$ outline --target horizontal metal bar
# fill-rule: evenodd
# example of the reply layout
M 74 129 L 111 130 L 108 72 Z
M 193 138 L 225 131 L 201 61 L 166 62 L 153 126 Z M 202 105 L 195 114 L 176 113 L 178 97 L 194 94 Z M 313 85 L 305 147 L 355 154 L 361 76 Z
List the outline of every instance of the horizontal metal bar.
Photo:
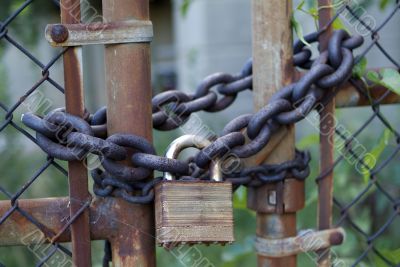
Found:
M 64 226 L 68 223 L 69 217 L 69 207 L 70 203 L 69 198 L 45 198 L 43 199 L 27 199 L 18 201 L 18 209 L 19 209 L 33 217 L 35 221 L 43 226 L 39 228 L 23 216 L 17 209 L 0 225 L 0 246 L 28 245 L 37 243 L 48 242 L 58 234 L 63 231 Z M 115 209 L 111 208 L 115 205 L 115 198 L 108 198 L 104 199 L 94 199 L 90 206 L 90 224 L 91 240 L 98 240 L 111 239 L 116 232 L 118 228 L 125 227 L 126 221 L 115 221 Z M 0 201 L 0 218 L 12 208 L 11 201 Z M 71 242 L 70 230 L 66 229 L 54 242 Z M 45 232 L 43 238 L 31 238 L 41 232 Z
M 53 46 L 77 46 L 95 44 L 108 44 L 131 43 L 151 42 L 153 35 L 153 30 L 152 21 L 129 20 L 131 21 L 127 21 L 106 23 L 74 24 L 48 24 L 45 30 L 45 36 L 48 42 Z
M 349 83 L 346 83 L 340 90 L 336 96 L 336 107 L 339 108 L 353 107 L 362 106 L 367 106 L 371 105 L 370 100 L 357 90 L 356 87 Z M 372 100 L 380 100 L 378 104 L 396 104 L 400 103 L 400 95 L 390 91 L 384 98 L 380 99 L 384 94 L 388 92 L 388 89 L 383 86 L 379 85 L 373 85 L 367 89 L 364 83 L 360 80 L 356 81 L 356 82 L 359 87 L 369 92 Z
M 309 230 L 295 237 L 291 237 L 280 239 L 270 239 L 258 237 L 256 239 L 256 247 L 258 254 L 268 257 L 283 257 L 300 254 L 301 253 L 315 251 L 328 248 L 328 247 L 336 245 L 340 245 L 344 240 L 345 234 L 343 228 L 334 228 L 336 229 L 331 229 L 320 231 Z
M 400 95 L 397 94 L 391 91 L 387 88 L 381 85 L 368 84 L 369 88 L 367 88 L 365 83 L 361 79 L 355 80 L 355 86 L 349 82 L 346 82 L 340 89 L 337 94 L 335 98 L 336 108 L 359 107 L 364 106 L 370 106 L 371 104 L 370 100 L 357 90 L 356 86 L 359 88 L 366 91 L 369 91 L 372 100 L 379 100 L 379 104 L 396 104 L 400 103 Z M 295 74 L 295 80 L 299 80 L 305 73 L 297 71 Z M 374 71 L 379 71 L 379 69 L 371 69 Z M 382 96 L 387 93 L 385 97 L 381 99 Z

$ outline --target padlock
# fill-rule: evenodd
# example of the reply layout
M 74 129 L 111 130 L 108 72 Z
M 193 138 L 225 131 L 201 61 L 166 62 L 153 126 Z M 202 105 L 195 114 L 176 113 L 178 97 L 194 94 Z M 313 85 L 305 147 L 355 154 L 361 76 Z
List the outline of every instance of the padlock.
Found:
M 220 162 L 214 159 L 210 166 L 211 180 L 176 180 L 174 176 L 170 173 L 164 173 L 164 179 L 155 186 L 155 212 L 157 243 L 166 248 L 170 248 L 179 245 L 190 244 L 223 244 L 234 242 L 234 232 L 232 198 L 232 183 L 222 181 L 222 174 Z M 194 147 L 201 149 L 209 145 L 210 141 L 204 138 L 193 135 L 186 135 L 174 140 L 168 148 L 165 156 L 172 159 L 176 159 L 184 148 Z

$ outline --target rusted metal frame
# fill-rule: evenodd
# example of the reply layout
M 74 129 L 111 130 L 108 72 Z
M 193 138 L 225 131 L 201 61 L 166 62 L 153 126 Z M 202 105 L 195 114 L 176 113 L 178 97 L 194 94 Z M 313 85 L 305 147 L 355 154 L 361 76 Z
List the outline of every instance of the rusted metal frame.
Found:
M 48 42 L 53 46 L 76 46 L 94 44 L 116 44 L 142 42 L 151 42 L 153 35 L 152 23 L 149 21 L 144 21 L 132 20 L 129 21 L 106 23 L 74 24 L 53 24 L 47 25 L 45 32 L 45 36 Z
M 337 228 L 321 231 L 317 231 L 309 230 L 294 237 L 289 237 L 281 239 L 264 239 L 256 238 L 256 246 L 260 254 L 261 254 L 267 257 L 285 257 L 295 255 L 306 252 L 311 252 L 327 248 L 334 245 L 338 245 L 342 243 L 345 234 L 343 228 Z
M 372 104 L 371 101 L 376 101 L 380 104 L 396 104 L 400 103 L 400 96 L 387 88 L 381 85 L 372 85 L 367 89 L 363 81 L 359 80 L 355 80 L 356 86 L 348 82 L 344 85 L 342 87 L 338 93 L 335 98 L 335 104 L 336 108 L 356 107 L 365 106 L 369 106 Z M 364 91 L 369 93 L 371 100 L 357 89 L 360 88 Z
M 84 101 L 83 84 L 81 54 L 81 47 L 67 49 L 63 56 L 66 111 L 71 114 L 82 117 L 84 113 Z M 91 244 L 90 235 L 89 210 L 84 210 L 71 226 L 72 258 L 74 266 L 91 266 Z M 69 192 L 70 210 L 71 219 L 91 197 L 88 188 L 88 178 L 85 160 L 68 161 Z M 70 24 L 80 23 L 81 16 L 80 5 L 80 0 L 61 0 L 60 4 L 61 10 L 61 23 Z
M 67 223 L 65 224 L 64 225 L 60 231 L 51 238 L 50 242 L 53 243 L 57 242 L 60 236 L 69 229 L 72 224 L 76 221 L 83 212 L 90 207 L 91 201 L 91 199 L 88 199 L 73 216 L 69 218 Z
M 320 172 L 324 172 L 333 166 L 334 161 L 334 149 L 333 145 L 335 129 L 335 97 L 320 110 Z M 327 172 L 324 178 L 318 181 L 318 229 L 321 230 L 330 229 L 332 225 L 333 188 L 333 168 L 332 171 Z M 328 43 L 334 27 L 328 25 L 333 17 L 333 0 L 318 0 L 319 14 L 319 27 L 327 29 L 319 36 L 320 51 L 325 51 L 328 47 Z M 329 248 L 323 249 L 318 252 L 318 266 L 323 267 L 331 266 L 330 259 L 330 251 Z
M 0 246 L 27 245 L 54 241 L 61 242 L 71 242 L 71 233 L 67 223 L 74 220 L 74 216 L 68 219 L 70 215 L 69 208 L 69 198 L 64 198 L 24 199 L 18 200 L 18 207 L 27 213 L 43 226 L 40 230 L 36 225 L 29 222 L 28 219 L 18 212 L 13 212 L 7 220 L 0 226 Z M 116 199 L 110 198 L 105 199 L 96 199 L 92 201 L 89 207 L 90 212 L 90 236 L 92 240 L 103 240 L 113 236 L 118 232 L 118 228 L 124 227 L 124 222 L 118 220 L 119 210 L 111 208 L 119 204 Z M 13 208 L 10 201 L 0 201 L 0 214 L 4 214 Z M 30 238 L 33 236 L 42 236 L 42 238 Z M 85 208 L 88 203 L 87 201 L 81 208 Z
M 353 83 L 347 82 L 343 85 L 342 85 L 335 98 L 335 104 L 336 108 L 358 107 L 367 106 L 371 106 L 371 101 L 377 101 L 381 104 L 396 104 L 400 103 L 400 96 L 387 88 L 381 85 L 373 84 L 368 84 L 368 89 L 366 84 L 362 80 L 358 79 L 353 79 Z M 296 76 L 295 80 L 299 80 L 303 74 L 300 72 L 296 72 Z M 370 99 L 358 89 L 369 93 Z
M 107 127 L 109 136 L 115 133 L 137 134 L 152 141 L 152 120 L 150 70 L 150 43 L 129 43 L 127 44 L 114 44 L 105 46 L 105 57 L 107 100 Z M 144 205 L 132 204 L 120 199 L 114 199 L 115 204 L 111 208 L 114 215 L 114 220 L 120 223 L 114 234 L 108 237 L 112 247 L 113 266 L 155 266 L 154 208 L 152 204 Z M 113 23 L 119 21 L 136 20 L 149 21 L 149 0 L 126 0 L 122 1 L 108 0 L 103 0 L 103 17 L 105 22 Z
M 271 0 L 252 0 L 253 26 L 253 86 L 255 107 L 259 109 L 266 105 L 270 97 L 283 86 L 292 82 L 295 72 L 292 62 L 292 32 L 290 19 L 292 12 L 292 0 Z M 293 179 L 289 179 L 282 183 L 271 185 L 266 185 L 259 188 L 249 188 L 248 195 L 248 207 L 257 211 L 257 236 L 262 238 L 279 240 L 283 238 L 296 236 L 296 211 L 304 207 L 304 183 Z M 294 126 L 288 126 L 286 134 L 275 148 L 273 153 L 268 156 L 262 155 L 260 159 L 254 159 L 253 162 L 280 163 L 294 158 L 295 149 L 294 144 Z M 266 256 L 258 253 L 258 266 L 296 266 L 296 255 L 278 258 Z

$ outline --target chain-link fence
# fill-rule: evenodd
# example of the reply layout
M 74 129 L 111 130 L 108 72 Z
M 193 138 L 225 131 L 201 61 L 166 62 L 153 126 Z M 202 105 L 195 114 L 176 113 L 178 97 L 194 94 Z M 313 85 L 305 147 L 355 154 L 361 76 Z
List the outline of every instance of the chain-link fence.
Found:
M 371 37 L 363 46 L 355 51 L 357 64 L 353 71 L 353 75 L 346 87 L 351 87 L 355 101 L 346 99 L 347 105 L 352 106 L 362 103 L 369 108 L 347 108 L 337 112 L 335 143 L 331 144 L 338 156 L 329 171 L 319 174 L 317 180 L 322 180 L 332 169 L 335 174 L 335 200 L 334 221 L 335 225 L 344 227 L 347 233 L 347 241 L 341 246 L 335 248 L 332 254 L 332 264 L 346 266 L 398 266 L 400 259 L 398 247 L 400 238 L 395 226 L 400 210 L 399 203 L 400 183 L 396 178 L 400 134 L 396 130 L 397 126 L 396 107 L 387 107 L 383 104 L 397 101 L 390 90 L 382 90 L 382 86 L 391 87 L 397 81 L 390 70 L 398 71 L 400 66 L 396 59 L 380 40 L 380 31 L 389 25 L 397 15 L 400 6 L 398 2 L 389 4 L 386 8 L 388 14 L 382 18 L 374 18 L 364 13 L 363 4 L 341 1 L 334 7 L 337 12 L 331 23 L 336 24 L 339 19 L 344 20 L 365 37 Z M 40 203 L 31 203 L 21 198 L 33 197 L 53 197 L 67 195 L 67 179 L 68 175 L 65 163 L 58 161 L 35 148 L 30 144 L 37 144 L 37 140 L 26 127 L 21 124 L 20 117 L 22 113 L 31 112 L 44 114 L 54 107 L 52 103 L 59 101 L 64 92 L 59 77 L 53 78 L 52 70 L 56 67 L 66 50 L 61 48 L 50 57 L 44 55 L 21 40 L 20 35 L 36 34 L 22 29 L 36 13 L 43 7 L 51 8 L 56 15 L 59 11 L 59 3 L 55 1 L 41 5 L 32 1 L 6 3 L 0 14 L 0 56 L 5 56 L 5 48 L 17 51 L 18 56 L 13 59 L 13 66 L 1 66 L 0 73 L 5 80 L 4 69 L 25 64 L 35 65 L 30 70 L 37 81 L 29 88 L 17 88 L 15 93 L 8 95 L 10 88 L 14 90 L 12 81 L 0 81 L 0 106 L 4 115 L 0 127 L 0 138 L 2 154 L 0 190 L 1 194 L 0 199 L 9 201 L 9 206 L 0 206 L 0 242 L 8 246 L 26 244 L 25 248 L 13 253 L 5 248 L 2 253 L 18 257 L 19 253 L 30 256 L 27 261 L 35 259 L 37 266 L 67 266 L 71 264 L 70 246 L 59 243 L 68 240 L 69 227 L 82 212 L 89 207 L 90 202 L 81 203 L 82 208 L 73 216 L 69 216 L 68 201 L 61 199 Z M 375 48 L 393 66 L 385 66 L 386 74 L 380 70 L 374 70 L 379 74 L 367 73 L 365 57 Z M 56 218 L 56 227 L 60 232 L 53 232 L 46 226 L 41 223 L 41 216 L 53 216 L 64 214 L 66 218 Z M 30 229 L 29 234 L 16 242 L 12 231 L 18 231 L 23 227 Z M 247 72 L 241 86 L 248 89 L 250 80 Z M 21 177 L 13 177 L 12 168 L 21 168 Z M 56 191 L 55 195 L 44 196 L 39 193 L 45 187 L 47 192 Z M 42 213 L 46 206 L 59 210 L 53 213 Z M 14 224 L 3 225 L 11 220 Z M 60 179 L 56 184 L 51 179 Z M 60 184 L 65 188 L 60 190 Z
M 395 106 L 385 107 L 384 103 L 390 103 L 392 92 L 388 90 L 378 90 L 376 84 L 389 86 L 391 90 L 398 90 L 398 84 L 386 81 L 391 70 L 396 77 L 399 69 L 399 59 L 394 54 L 397 48 L 381 38 L 380 32 L 386 31 L 386 36 L 393 29 L 399 15 L 399 2 L 389 4 L 386 8 L 384 15 L 374 15 L 370 13 L 357 1 L 340 1 L 337 7 L 336 20 L 344 21 L 351 25 L 352 29 L 364 35 L 366 41 L 363 47 L 357 51 L 358 59 L 358 67 L 362 66 L 362 81 L 352 78 L 349 83 L 356 88 L 357 94 L 368 100 L 369 108 L 346 109 L 339 111 L 335 121 L 336 131 L 333 145 L 337 156 L 331 168 L 318 176 L 317 180 L 324 179 L 327 173 L 333 170 L 335 175 L 334 205 L 335 225 L 345 227 L 347 234 L 347 243 L 346 250 L 339 248 L 334 255 L 333 264 L 344 264 L 355 266 L 399 266 L 399 240 L 397 228 L 399 216 L 399 185 L 397 177 L 398 154 L 399 146 L 398 119 L 396 115 L 399 109 Z M 371 71 L 364 69 L 368 65 L 373 64 L 373 58 L 379 58 L 387 64 Z M 375 54 L 368 64 L 366 59 L 371 52 Z M 384 47 L 390 44 L 392 49 Z M 357 66 L 353 71 L 357 72 Z
M 0 191 L 2 200 L 11 200 L 8 208 L 2 206 L 0 224 L 1 226 L 8 220 L 28 225 L 32 231 L 17 242 L 12 240 L 12 235 L 6 227 L 0 226 L 1 238 L 6 245 L 20 244 L 26 244 L 25 249 L 5 250 L 0 254 L 23 258 L 12 262 L 23 264 L 31 264 L 34 260 L 36 266 L 52 265 L 61 263 L 66 265 L 70 263 L 71 252 L 68 245 L 63 245 L 58 242 L 58 237 L 68 230 L 69 225 L 73 222 L 73 218 L 64 218 L 62 231 L 57 233 L 52 232 L 40 222 L 42 218 L 37 218 L 34 211 L 25 209 L 30 205 L 29 201 L 21 204 L 20 198 L 39 194 L 32 192 L 33 186 L 36 192 L 47 185 L 39 180 L 60 179 L 64 179 L 58 185 L 66 184 L 68 175 L 65 166 L 35 149 L 31 144 L 36 144 L 36 139 L 20 122 L 20 117 L 23 112 L 30 109 L 35 112 L 44 111 L 50 103 L 46 101 L 45 92 L 57 98 L 56 94 L 62 95 L 64 91 L 63 86 L 50 73 L 55 64 L 62 57 L 63 51 L 60 50 L 50 58 L 47 54 L 42 61 L 37 55 L 41 54 L 26 43 L 32 43 L 29 38 L 37 38 L 36 34 L 40 36 L 31 25 L 31 21 L 37 22 L 35 15 L 41 13 L 40 9 L 44 8 L 53 13 L 59 12 L 59 2 L 40 4 L 30 1 L 7 1 L 1 6 L 0 39 L 0 51 L 2 57 L 6 56 L 6 51 L 14 50 L 13 67 L 19 68 L 25 72 L 24 64 L 36 66 L 27 69 L 32 71 L 31 75 L 20 73 L 22 79 L 30 80 L 34 79 L 38 80 L 28 88 L 18 88 L 19 83 L 14 83 L 5 74 L 5 70 L 10 66 L 2 65 L 1 99 L 0 104 L 3 115 L 0 129 L 3 145 L 2 149 L 1 180 Z M 42 197 L 53 197 L 66 194 L 65 190 L 50 182 L 43 193 L 55 190 L 56 194 Z M 20 177 L 12 177 L 17 173 L 9 170 L 21 167 Z M 10 88 L 18 93 L 11 93 Z

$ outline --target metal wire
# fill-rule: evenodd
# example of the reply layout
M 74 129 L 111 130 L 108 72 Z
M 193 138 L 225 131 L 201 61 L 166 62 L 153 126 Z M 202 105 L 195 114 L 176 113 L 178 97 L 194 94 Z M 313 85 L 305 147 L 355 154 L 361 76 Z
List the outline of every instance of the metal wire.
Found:
M 368 170 L 370 179 L 361 191 L 357 193 L 351 201 L 343 199 L 340 192 L 335 193 L 334 202 L 338 212 L 336 220 L 336 225 L 344 226 L 347 231 L 352 231 L 360 237 L 362 242 L 357 250 L 358 255 L 351 255 L 356 259 L 350 265 L 359 267 L 361 263 L 369 263 L 369 258 L 372 254 L 379 258 L 388 266 L 394 266 L 398 264 L 382 252 L 376 244 L 378 239 L 391 237 L 389 228 L 393 228 L 400 212 L 400 197 L 387 188 L 391 185 L 383 182 L 379 173 L 390 164 L 396 164 L 396 158 L 400 149 L 400 133 L 381 110 L 381 102 L 389 92 L 387 92 L 378 99 L 371 100 L 372 115 L 355 131 L 349 136 L 337 129 L 336 134 L 346 145 L 344 149 L 345 153 L 338 156 L 334 164 L 328 172 L 337 169 L 340 165 L 344 164 L 346 155 L 352 156 L 356 162 Z M 40 77 L 14 104 L 7 103 L 0 99 L 0 108 L 5 115 L 0 124 L 0 134 L 4 134 L 5 129 L 13 128 L 32 142 L 38 145 L 36 138 L 16 123 L 20 118 L 14 118 L 15 112 L 29 96 L 38 91 L 40 86 L 47 82 L 57 93 L 63 93 L 65 89 L 51 76 L 50 71 L 54 65 L 62 56 L 66 49 L 62 50 L 47 62 L 43 62 L 23 44 L 8 32 L 8 28 L 18 16 L 22 12 L 30 7 L 34 1 L 30 0 L 24 2 L 18 7 L 6 18 L 0 21 L 0 43 L 17 49 L 38 68 Z M 57 238 L 74 220 L 87 207 L 89 202 L 82 203 L 82 209 L 68 220 L 60 233 L 49 233 L 38 220 L 18 205 L 19 197 L 33 184 L 37 182 L 43 172 L 53 165 L 63 176 L 67 177 L 67 170 L 50 157 L 48 157 L 36 170 L 32 170 L 32 176 L 24 178 L 25 184 L 15 192 L 10 192 L 0 184 L 0 193 L 11 202 L 11 207 L 5 214 L 1 214 L 0 226 L 15 213 L 18 213 L 38 228 L 47 237 L 52 240 L 51 246 L 46 255 L 37 262 L 36 266 L 43 266 L 58 251 L 71 258 L 71 253 L 68 249 L 57 242 Z M 368 130 L 368 126 L 375 120 L 381 121 L 383 127 L 389 129 L 394 137 L 396 145 L 391 154 L 372 168 L 367 163 L 364 158 L 360 157 L 351 145 L 357 137 Z M 361 56 L 366 56 L 374 46 L 393 64 L 394 68 L 399 69 L 400 64 L 382 44 L 379 33 L 398 13 L 400 5 L 397 1 L 392 10 L 387 17 L 382 19 L 382 23 L 373 29 L 359 16 L 352 6 L 346 5 L 338 11 L 334 19 L 338 19 L 341 13 L 348 11 L 354 19 L 361 23 L 369 32 L 371 40 L 364 50 L 357 52 Z M 383 224 L 367 230 L 360 225 L 357 218 L 366 208 L 366 200 L 376 196 L 385 199 L 389 204 L 385 208 L 386 214 L 379 221 L 384 220 Z M 239 78 L 235 79 L 228 77 L 224 87 L 217 89 L 226 95 L 239 93 L 234 88 L 247 88 L 249 84 L 249 69 L 247 65 Z M 366 98 L 370 93 L 353 80 L 350 81 Z M 305 61 L 298 54 L 296 60 L 301 66 L 310 58 L 304 51 Z M 323 179 L 327 172 L 318 174 L 317 181 Z M 214 106 L 216 100 L 209 94 Z M 371 212 L 371 220 L 377 220 Z M 205 108 L 212 109 L 208 103 Z M 244 84 L 234 84 L 240 81 Z M 165 123 L 165 119 L 159 125 Z M 53 3 L 59 4 L 57 0 Z M 104 124 L 104 120 L 100 124 Z
M 94 132 L 89 124 L 92 117 L 97 121 L 97 114 L 103 114 L 101 121 L 106 120 L 103 108 L 92 116 L 90 115 L 80 118 L 58 110 L 52 111 L 42 118 L 31 113 L 24 114 L 21 119 L 24 124 L 36 131 L 36 138 L 43 151 L 58 159 L 70 161 L 77 158 L 81 159 L 90 153 L 99 155 L 105 172 L 96 170 L 92 173 L 95 183 L 94 193 L 105 198 L 112 194 L 137 204 L 144 204 L 153 201 L 153 190 L 150 191 L 152 181 L 146 184 L 142 183 L 154 170 L 189 176 L 189 163 L 163 157 L 157 156 L 153 147 L 147 140 L 139 136 L 122 134 L 114 134 L 105 140 L 94 136 Z M 199 151 L 194 161 L 198 168 L 206 169 L 214 158 L 224 158 L 228 152 L 240 158 L 247 158 L 255 154 L 265 147 L 276 130 L 283 125 L 292 124 L 304 119 L 320 100 L 334 88 L 341 85 L 351 74 L 353 63 L 352 50 L 363 44 L 363 38 L 358 35 L 351 36 L 342 29 L 334 32 L 329 42 L 329 49 L 315 59 L 310 59 L 311 52 L 304 58 L 312 62 L 309 69 L 300 80 L 287 86 L 273 96 L 269 104 L 253 115 L 246 115 L 233 119 L 224 130 L 224 134 Z M 241 172 L 236 177 L 235 185 L 259 186 L 266 183 L 274 183 L 284 180 L 290 174 L 297 179 L 304 179 L 309 175 L 308 166 L 309 160 L 305 153 L 296 153 L 296 163 L 285 162 L 273 167 L 264 165 L 250 171 Z M 232 76 L 228 74 L 216 74 L 208 77 L 201 82 L 196 91 L 200 98 L 193 98 L 178 91 L 170 91 L 157 95 L 153 99 L 153 111 L 158 111 L 154 107 L 154 103 L 163 103 L 177 100 L 181 96 L 192 101 L 173 105 L 179 109 L 184 103 L 187 113 L 178 111 L 181 116 L 185 116 L 208 107 L 217 103 L 216 94 L 209 91 L 214 85 L 232 81 Z M 117 162 L 126 159 L 127 153 L 125 146 L 136 150 L 131 159 L 134 167 L 121 165 Z M 296 55 L 309 50 L 297 42 L 296 49 L 300 51 Z M 246 128 L 250 142 L 245 145 L 245 136 L 241 131 Z M 315 42 L 319 34 L 310 34 L 307 39 L 311 36 Z M 135 193 L 134 188 L 140 188 L 140 196 Z M 206 100 L 208 95 L 213 95 L 212 102 Z M 225 85 L 232 87 L 237 95 L 237 86 Z M 240 81 L 243 75 L 240 75 L 233 83 Z M 247 89 L 248 84 L 239 90 Z M 246 76 L 249 71 L 242 71 Z M 166 121 L 171 117 L 165 115 Z M 221 99 L 225 99 L 230 95 L 226 95 Z
M 15 123 L 15 119 L 19 121 L 19 118 L 14 118 L 14 113 L 23 103 L 27 98 L 38 90 L 40 86 L 46 82 L 52 86 L 54 90 L 63 93 L 64 89 L 58 82 L 51 77 L 50 70 L 61 57 L 65 50 L 58 53 L 48 62 L 41 62 L 36 55 L 27 48 L 12 35 L 8 32 L 8 28 L 21 13 L 26 10 L 32 5 L 33 0 L 24 2 L 13 12 L 6 18 L 0 22 L 0 43 L 7 46 L 11 46 L 19 50 L 32 63 L 40 68 L 39 75 L 41 76 L 33 86 L 27 89 L 14 104 L 10 105 L 3 101 L 5 100 L 0 98 L 0 109 L 5 113 L 4 118 L 0 124 L 0 134 L 4 135 L 4 131 L 9 128 L 13 128 L 32 142 L 37 144 L 37 140 L 32 135 Z M 52 239 L 50 246 L 36 264 L 36 266 L 43 266 L 50 260 L 55 253 L 61 253 L 70 258 L 72 254 L 68 248 L 58 243 L 57 238 L 62 233 L 50 233 L 34 216 L 30 214 L 18 205 L 20 196 L 26 192 L 28 188 L 40 178 L 41 174 L 47 170 L 51 166 L 55 167 L 63 176 L 68 177 L 67 170 L 59 164 L 52 158 L 47 156 L 47 158 L 41 165 L 37 167 L 36 171 L 32 170 L 32 176 L 24 178 L 26 182 L 20 189 L 15 192 L 8 192 L 0 183 L 0 192 L 6 198 L 10 200 L 11 208 L 5 213 L 0 215 L 0 226 L 15 213 L 18 213 L 41 231 L 46 239 Z M 68 220 L 64 227 L 66 230 L 73 221 L 73 217 L 72 220 Z M 83 210 L 80 210 L 74 217 L 78 216 Z M 87 204 L 82 207 L 88 208 Z M 5 265 L 0 263 L 0 267 Z
M 391 165 L 398 164 L 398 153 L 400 149 L 400 133 L 381 110 L 382 101 L 390 94 L 389 90 L 377 99 L 371 99 L 369 92 L 352 78 L 349 82 L 365 97 L 371 100 L 370 106 L 372 113 L 359 128 L 350 134 L 337 127 L 336 135 L 344 145 L 331 168 L 318 175 L 316 181 L 318 182 L 333 171 L 337 170 L 342 166 L 346 165 L 346 159 L 351 158 L 354 166 L 358 166 L 368 172 L 369 180 L 363 187 L 350 201 L 344 197 L 345 192 L 334 192 L 334 202 L 337 213 L 335 226 L 343 226 L 346 232 L 350 232 L 356 236 L 359 244 L 349 255 L 339 251 L 335 258 L 339 259 L 351 256 L 355 260 L 351 262 L 347 261 L 344 266 L 377 266 L 375 257 L 379 258 L 387 266 L 399 266 L 399 260 L 383 252 L 384 248 L 378 247 L 379 239 L 391 239 L 394 243 L 393 251 L 399 247 L 400 243 L 391 235 L 397 231 L 395 225 L 399 218 L 400 212 L 399 206 L 400 200 L 400 195 L 389 189 L 396 184 L 393 178 L 382 181 L 381 171 Z M 387 157 L 378 161 L 376 165 L 371 168 L 365 157 L 359 155 L 352 146 L 362 134 L 372 130 L 368 127 L 377 121 L 381 122 L 382 129 L 386 128 L 390 131 L 395 142 L 395 146 Z M 371 39 L 364 49 L 358 49 L 358 62 L 375 47 L 380 51 L 383 57 L 393 64 L 393 68 L 399 70 L 400 64 L 382 44 L 379 33 L 394 17 L 399 15 L 399 1 L 395 2 L 389 13 L 375 28 L 371 28 L 357 11 L 358 7 L 348 3 L 339 9 L 330 24 L 337 20 L 343 12 L 348 12 L 354 20 L 363 25 L 368 32 Z M 366 212 L 370 212 L 369 220 L 373 226 L 366 229 L 357 218 Z M 376 211 L 377 202 L 385 200 L 388 204 L 379 212 Z M 355 178 L 362 175 L 354 172 L 347 174 L 349 179 Z M 375 224 L 383 222 L 380 226 Z

